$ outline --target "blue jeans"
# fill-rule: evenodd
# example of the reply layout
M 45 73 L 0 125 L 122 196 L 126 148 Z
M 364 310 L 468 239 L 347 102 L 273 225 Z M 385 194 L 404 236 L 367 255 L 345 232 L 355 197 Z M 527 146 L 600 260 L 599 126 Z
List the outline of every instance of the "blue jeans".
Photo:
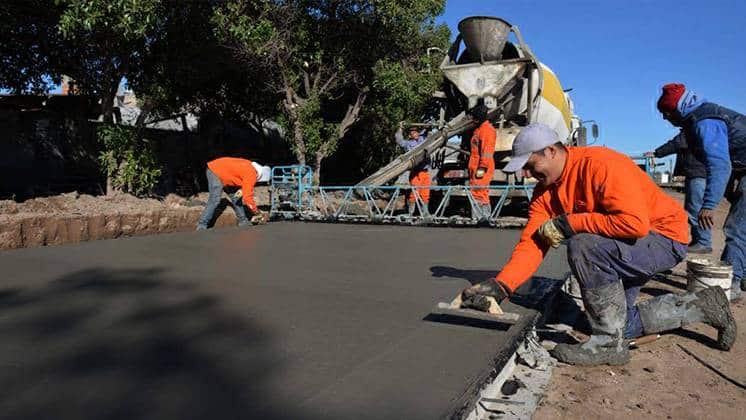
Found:
M 672 268 L 686 257 L 687 246 L 655 232 L 652 232 L 646 236 L 635 241 L 617 240 L 598 235 L 586 233 L 575 234 L 568 242 L 568 262 L 572 272 L 578 281 L 584 298 L 586 294 L 585 290 L 602 287 L 614 282 L 621 281 L 625 290 L 625 297 L 627 309 L 627 318 L 624 335 L 626 339 L 640 336 L 643 331 L 638 309 L 635 305 L 641 287 L 655 274 Z
M 700 228 L 698 224 L 698 214 L 702 207 L 707 178 L 697 177 L 695 178 L 687 178 L 685 185 L 685 209 L 687 213 L 690 227 L 691 239 L 691 245 L 700 245 L 709 248 L 712 246 L 712 230 Z
M 206 171 L 209 195 L 207 203 L 200 217 L 197 229 L 206 229 L 212 220 L 215 212 L 221 201 L 221 195 L 224 189 L 224 186 L 217 175 L 208 168 Z M 249 222 L 241 198 L 237 198 L 234 194 L 230 194 L 230 202 L 236 214 L 240 226 Z
M 738 181 L 738 186 L 733 197 L 731 197 L 731 207 L 724 224 L 725 246 L 721 260 L 730 264 L 733 266 L 734 280 L 734 285 L 739 286 L 740 280 L 744 279 L 746 267 L 746 175 L 742 175 Z

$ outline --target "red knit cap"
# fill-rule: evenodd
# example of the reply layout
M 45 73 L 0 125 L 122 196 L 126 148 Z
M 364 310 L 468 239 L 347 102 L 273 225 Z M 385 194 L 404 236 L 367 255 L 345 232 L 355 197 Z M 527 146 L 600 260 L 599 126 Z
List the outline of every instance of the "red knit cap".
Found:
M 661 113 L 672 112 L 676 110 L 679 99 L 682 97 L 686 90 L 685 85 L 677 83 L 671 83 L 663 86 L 662 89 L 662 93 L 657 103 L 657 108 Z

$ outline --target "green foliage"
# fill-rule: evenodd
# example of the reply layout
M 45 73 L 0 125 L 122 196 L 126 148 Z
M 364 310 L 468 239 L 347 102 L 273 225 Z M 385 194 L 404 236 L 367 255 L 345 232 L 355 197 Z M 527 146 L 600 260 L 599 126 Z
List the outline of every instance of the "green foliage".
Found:
M 280 116 L 271 116 L 280 121 L 290 146 L 300 161 L 313 165 L 318 173 L 320 161 L 338 149 L 341 140 L 357 125 L 362 149 L 388 144 L 397 119 L 411 118 L 422 111 L 439 82 L 439 77 L 425 70 L 438 67 L 427 61 L 427 47 L 447 48 L 450 33 L 444 25 L 434 25 L 434 18 L 444 10 L 444 0 L 296 0 L 250 1 L 232 0 L 217 9 L 212 20 L 218 37 L 235 55 L 247 71 L 261 70 L 253 74 L 263 81 L 254 96 L 264 103 L 274 103 L 265 110 L 280 110 Z
M 212 19 L 216 34 L 221 41 L 235 41 L 245 49 L 253 53 L 260 54 L 264 53 L 267 43 L 278 35 L 272 21 L 258 15 L 263 11 L 267 10 L 267 2 L 239 2 L 228 2 L 225 7 L 216 9 Z
M 59 8 L 45 0 L 26 0 L 24 1 L 0 1 L 0 89 L 7 89 L 14 93 L 42 93 L 51 89 L 55 84 L 60 82 L 60 66 L 71 54 L 57 28 L 60 12 Z
M 110 32 L 125 41 L 137 40 L 145 37 L 158 21 L 157 17 L 161 12 L 161 0 L 56 0 L 56 2 L 67 6 L 61 17 L 59 24 L 60 30 L 66 38 L 75 38 L 85 33 L 102 32 Z
M 394 127 L 396 122 L 408 119 L 418 119 L 426 106 L 431 101 L 431 95 L 440 85 L 443 77 L 438 73 L 429 74 L 419 70 L 413 66 L 407 66 L 400 63 L 381 60 L 377 63 L 374 69 L 375 77 L 373 84 L 374 92 L 379 99 L 376 104 L 379 108 L 377 113 L 379 117 L 384 117 Z
M 158 183 L 161 173 L 152 144 L 145 139 L 141 139 L 134 128 L 119 125 L 105 124 L 98 128 L 97 133 L 99 140 L 102 144 L 103 150 L 99 156 L 99 161 L 109 180 L 114 188 L 137 195 L 142 195 L 151 193 Z
M 283 133 L 298 159 L 318 167 L 321 160 L 343 147 L 352 147 L 356 165 L 369 171 L 388 160 L 395 151 L 392 136 L 399 120 L 423 120 L 429 116 L 431 94 L 441 83 L 437 68 L 441 55 L 426 56 L 428 47 L 447 48 L 450 34 L 445 25 L 435 25 L 435 17 L 444 11 L 445 0 L 222 0 L 196 1 L 134 0 L 26 0 L 0 2 L 0 87 L 19 91 L 44 91 L 63 74 L 73 78 L 79 91 L 102 100 L 104 117 L 113 115 L 110 104 L 123 77 L 152 112 L 164 116 L 187 110 L 256 125 L 267 119 L 277 120 L 285 129 Z
M 335 151 L 338 142 L 337 131 L 337 124 L 325 120 L 322 113 L 322 102 L 320 96 L 313 96 L 299 107 L 299 118 L 301 122 L 307 153 L 311 155 L 315 155 L 322 150 L 324 151 L 323 155 L 327 156 Z
M 443 78 L 438 66 L 443 57 L 439 52 L 427 56 L 427 48 L 436 47 L 443 50 L 447 49 L 450 32 L 443 26 L 426 25 L 420 32 L 419 36 L 411 39 L 412 43 L 401 50 L 404 58 L 397 60 L 385 57 L 374 64 L 372 87 L 369 103 L 361 119 L 361 125 L 366 129 L 355 131 L 361 142 L 356 154 L 363 174 L 371 173 L 390 161 L 392 157 L 401 152 L 394 142 L 393 135 L 400 121 L 425 122 L 436 118 L 438 113 L 431 95 L 442 86 Z

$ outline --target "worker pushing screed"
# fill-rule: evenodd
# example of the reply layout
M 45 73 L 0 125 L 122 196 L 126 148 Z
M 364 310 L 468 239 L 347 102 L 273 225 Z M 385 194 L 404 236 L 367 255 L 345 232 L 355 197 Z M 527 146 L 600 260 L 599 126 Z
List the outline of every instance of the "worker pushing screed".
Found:
M 513 143 L 511 160 L 505 168 L 506 172 L 522 171 L 538 181 L 529 209 L 528 222 L 508 262 L 497 276 L 464 290 L 462 307 L 481 309 L 486 295 L 500 302 L 508 297 L 534 273 L 551 247 L 557 247 L 564 242 L 567 246 L 568 263 L 579 284 L 592 332 L 589 341 L 579 344 L 559 344 L 552 353 L 561 362 L 580 365 L 623 364 L 629 361 L 628 339 L 675 329 L 694 322 L 705 322 L 718 330 L 717 347 L 728 351 L 736 339 L 736 325 L 724 292 L 716 286 L 693 293 L 663 295 L 635 304 L 640 288 L 654 274 L 671 268 L 686 257 L 688 239 L 687 215 L 681 206 L 657 187 L 650 178 L 627 157 L 605 147 L 568 147 L 559 142 L 556 132 L 543 124 L 531 124 L 521 130 Z
M 407 199 L 408 214 L 413 215 L 417 206 L 415 194 L 419 195 L 426 208 L 429 202 L 431 180 L 429 173 L 429 163 L 428 159 L 424 159 L 421 163 L 411 169 L 409 177 L 410 185 L 414 186 Z M 403 122 L 399 122 L 399 127 L 395 135 L 396 143 L 408 152 L 420 146 L 425 140 L 426 136 L 421 133 L 415 125 L 408 128 L 408 137 L 406 140 L 403 135 Z

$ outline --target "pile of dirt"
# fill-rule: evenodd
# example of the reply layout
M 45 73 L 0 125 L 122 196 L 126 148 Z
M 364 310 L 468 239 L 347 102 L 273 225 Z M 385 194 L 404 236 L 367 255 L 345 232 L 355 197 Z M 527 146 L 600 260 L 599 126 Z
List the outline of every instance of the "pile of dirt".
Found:
M 170 195 L 161 200 L 149 198 L 138 198 L 128 194 L 116 194 L 105 196 L 92 196 L 74 192 L 55 196 L 31 199 L 20 203 L 8 200 L 0 201 L 0 249 L 7 249 L 51 245 L 100 239 L 110 239 L 125 236 L 133 236 L 193 230 L 207 199 L 207 192 L 186 198 L 175 195 Z M 228 207 L 215 221 L 215 226 L 229 226 L 237 223 L 232 208 Z M 258 206 L 266 208 L 269 203 L 268 189 L 264 187 L 254 191 Z

